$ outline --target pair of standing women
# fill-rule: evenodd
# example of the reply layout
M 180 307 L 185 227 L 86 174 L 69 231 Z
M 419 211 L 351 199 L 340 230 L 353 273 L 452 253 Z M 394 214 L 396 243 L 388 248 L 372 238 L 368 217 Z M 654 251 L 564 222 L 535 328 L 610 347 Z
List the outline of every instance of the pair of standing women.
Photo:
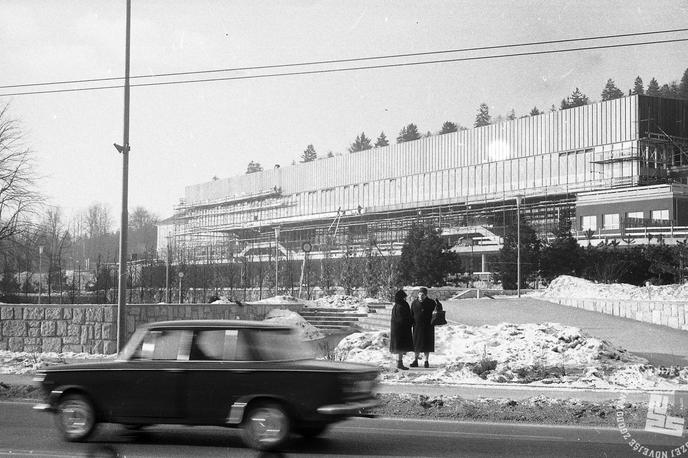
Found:
M 423 287 L 419 289 L 418 298 L 414 300 L 410 307 L 406 300 L 407 294 L 402 290 L 397 291 L 395 295 L 395 302 L 392 310 L 390 332 L 390 352 L 398 354 L 397 367 L 402 370 L 409 370 L 403 363 L 403 357 L 406 352 L 415 352 L 415 359 L 409 366 L 418 367 L 419 353 L 424 353 L 425 358 L 424 367 L 429 368 L 429 353 L 434 351 L 434 328 L 431 323 L 433 311 L 436 303 L 427 297 L 427 289 Z

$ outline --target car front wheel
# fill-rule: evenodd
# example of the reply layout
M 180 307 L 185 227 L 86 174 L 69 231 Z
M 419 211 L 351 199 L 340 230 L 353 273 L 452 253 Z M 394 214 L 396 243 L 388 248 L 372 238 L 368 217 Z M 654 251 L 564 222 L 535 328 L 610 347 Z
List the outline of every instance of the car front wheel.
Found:
M 290 420 L 284 408 L 276 403 L 263 403 L 250 408 L 242 424 L 242 437 L 246 445 L 258 450 L 274 450 L 286 441 L 289 435 L 290 429 Z
M 95 417 L 95 410 L 91 402 L 85 396 L 78 394 L 67 395 L 60 400 L 57 409 L 56 418 L 57 426 L 64 439 L 71 442 L 78 442 L 86 440 L 93 431 L 96 424 Z

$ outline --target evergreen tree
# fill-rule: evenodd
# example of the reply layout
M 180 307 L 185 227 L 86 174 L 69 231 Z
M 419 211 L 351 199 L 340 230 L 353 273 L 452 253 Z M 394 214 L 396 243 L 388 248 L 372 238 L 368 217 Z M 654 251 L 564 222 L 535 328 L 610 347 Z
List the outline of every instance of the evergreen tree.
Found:
M 649 96 L 659 96 L 660 94 L 659 85 L 656 79 L 653 77 L 648 85 L 646 93 Z
M 313 145 L 309 144 L 302 154 L 301 156 L 301 160 L 300 162 L 304 163 L 313 161 L 317 159 L 317 154 Z
M 659 95 L 662 97 L 674 98 L 678 98 L 680 90 L 679 85 L 675 80 L 669 84 L 664 84 L 659 90 Z
M 479 107 L 478 112 L 475 119 L 474 127 L 479 127 L 486 126 L 491 124 L 491 117 L 489 113 L 489 106 L 485 103 L 481 103 Z
M 423 136 L 425 138 L 431 137 L 433 135 L 431 131 L 427 131 Z
M 446 121 L 442 126 L 441 131 L 440 129 L 439 135 L 441 135 L 458 131 L 458 127 L 455 123 L 448 121 Z
M 639 76 L 637 76 L 634 81 L 634 86 L 632 92 L 632 94 L 644 95 L 644 91 L 643 82 L 642 78 Z
M 376 141 L 375 145 L 373 145 L 377 148 L 378 147 L 384 147 L 389 145 L 389 142 L 387 138 L 384 133 L 382 131 Z
M 399 281 L 407 285 L 416 285 L 433 286 L 443 284 L 446 275 L 460 271 L 461 267 L 459 259 L 456 253 L 449 251 L 447 241 L 441 237 L 441 230 L 426 224 L 415 222 L 411 227 L 405 239 L 400 260 L 398 266 Z
M 512 108 L 506 115 L 506 120 L 508 121 L 515 120 L 516 118 L 515 110 Z
M 583 255 L 582 250 L 577 241 L 572 235 L 571 230 L 571 220 L 568 214 L 562 213 L 558 226 L 554 232 L 555 238 L 550 245 L 542 248 L 540 266 L 541 264 L 541 275 L 548 282 L 560 275 L 567 275 L 580 276 L 582 272 L 582 266 L 581 262 Z
M 608 79 L 604 88 L 601 94 L 602 101 L 605 101 L 620 98 L 624 96 L 624 94 L 615 84 L 612 78 Z
M 416 124 L 411 123 L 406 126 L 402 128 L 397 138 L 397 143 L 400 143 L 417 140 L 421 138 L 421 134 L 419 133 Z
M 566 109 L 581 106 L 588 105 L 589 101 L 588 97 L 584 94 L 577 87 L 570 96 L 562 100 L 561 105 L 561 109 Z
M 261 164 L 257 162 L 251 161 L 250 161 L 247 167 L 246 174 L 248 174 L 263 171 L 263 168 Z
M 536 116 L 544 113 L 537 108 L 538 107 L 533 107 L 529 113 L 530 116 Z
M 688 99 L 688 68 L 687 68 L 684 73 L 681 79 L 678 92 L 678 97 L 685 99 Z
M 504 290 L 517 289 L 517 243 L 518 239 L 517 234 L 517 225 L 515 223 L 507 227 L 502 248 L 499 253 L 499 261 L 495 267 L 496 278 L 501 281 Z M 525 221 L 521 219 L 520 239 L 521 243 L 521 287 L 526 286 L 528 281 L 533 279 L 538 272 L 541 244 L 534 229 Z
M 556 112 L 557 110 L 557 108 L 553 103 L 550 108 L 550 112 Z
M 370 149 L 372 148 L 371 139 L 367 137 L 363 131 L 359 136 L 357 136 L 354 142 L 349 148 L 349 152 L 352 153 L 358 152 Z

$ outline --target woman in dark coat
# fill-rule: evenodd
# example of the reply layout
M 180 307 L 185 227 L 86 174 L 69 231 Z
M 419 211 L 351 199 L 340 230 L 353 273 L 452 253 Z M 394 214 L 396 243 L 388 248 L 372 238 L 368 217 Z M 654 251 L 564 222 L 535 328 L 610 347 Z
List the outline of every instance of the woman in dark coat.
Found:
M 391 315 L 390 332 L 390 352 L 398 355 L 397 368 L 404 370 L 410 369 L 403 365 L 403 355 L 407 352 L 414 350 L 411 327 L 412 327 L 412 320 L 410 307 L 406 300 L 406 293 L 402 290 L 398 290 L 395 295 L 395 300 Z
M 412 367 L 418 367 L 418 358 L 420 353 L 423 352 L 425 357 L 424 367 L 429 368 L 429 353 L 435 351 L 434 345 L 435 341 L 434 327 L 431 323 L 433 312 L 435 308 L 435 302 L 427 297 L 427 288 L 421 287 L 418 294 L 418 298 L 414 300 L 411 306 L 411 310 L 413 322 L 413 340 L 415 356 L 414 361 L 409 365 Z

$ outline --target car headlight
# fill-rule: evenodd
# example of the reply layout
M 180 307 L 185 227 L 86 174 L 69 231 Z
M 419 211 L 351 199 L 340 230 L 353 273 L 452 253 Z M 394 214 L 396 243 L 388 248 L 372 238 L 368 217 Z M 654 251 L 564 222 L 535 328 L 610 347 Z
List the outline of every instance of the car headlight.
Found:
M 45 381 L 47 374 L 44 372 L 37 372 L 35 376 L 32 378 L 33 382 L 38 383 L 42 383 Z

